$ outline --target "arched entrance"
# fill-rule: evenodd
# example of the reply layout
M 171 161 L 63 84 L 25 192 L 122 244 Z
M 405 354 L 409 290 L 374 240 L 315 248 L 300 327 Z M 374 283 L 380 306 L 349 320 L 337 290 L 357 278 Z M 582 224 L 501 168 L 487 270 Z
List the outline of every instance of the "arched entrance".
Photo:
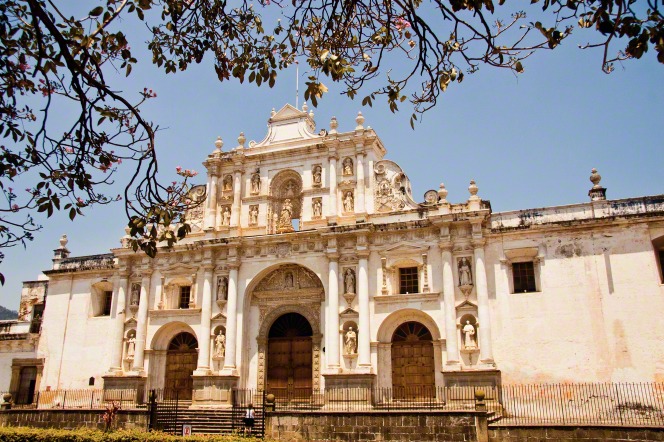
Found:
M 391 356 L 392 368 L 392 380 L 395 399 L 409 399 L 426 398 L 434 397 L 435 380 L 433 339 L 430 331 L 421 323 L 414 321 L 402 323 L 394 332 L 392 338 Z
M 300 314 L 291 312 L 280 316 L 272 325 L 268 334 L 268 348 L 266 389 L 268 393 L 273 393 L 277 397 L 299 398 L 310 397 L 312 390 L 312 357 L 313 353 L 312 342 L 312 328 L 308 320 Z
M 176 395 L 180 399 L 188 400 L 192 398 L 193 380 L 191 376 L 193 372 L 197 367 L 198 348 L 198 343 L 196 339 L 191 333 L 185 332 L 181 332 L 172 338 L 168 346 L 166 358 L 166 365 L 164 386 L 166 395 L 172 397 Z

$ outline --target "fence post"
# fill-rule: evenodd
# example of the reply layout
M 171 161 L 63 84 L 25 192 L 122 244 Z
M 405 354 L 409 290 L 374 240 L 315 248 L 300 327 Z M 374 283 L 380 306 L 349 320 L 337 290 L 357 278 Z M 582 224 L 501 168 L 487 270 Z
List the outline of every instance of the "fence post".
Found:
M 38 409 L 39 407 L 39 401 L 40 393 L 41 392 L 37 391 L 36 402 L 35 409 Z
M 67 392 L 67 390 L 64 390 L 63 401 L 62 406 L 63 410 L 65 407 Z
M 618 386 L 619 384 L 614 384 L 614 385 L 616 392 L 618 403 L 616 409 L 617 409 L 619 413 L 620 421 L 621 425 L 623 425 L 623 417 L 622 412 L 623 408 L 621 407 L 620 406 L 620 392 Z

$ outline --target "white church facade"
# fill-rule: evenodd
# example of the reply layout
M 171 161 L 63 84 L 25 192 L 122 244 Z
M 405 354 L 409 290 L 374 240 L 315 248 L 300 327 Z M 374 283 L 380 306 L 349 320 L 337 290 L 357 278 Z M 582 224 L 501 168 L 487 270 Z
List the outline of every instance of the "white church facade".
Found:
M 82 388 L 172 388 L 201 405 L 226 404 L 231 387 L 280 392 L 316 392 L 355 387 L 425 390 L 441 386 L 563 382 L 664 381 L 664 323 L 656 318 L 664 308 L 664 195 L 609 201 L 594 170 L 588 203 L 495 213 L 471 180 L 467 201 L 448 203 L 445 186 L 425 192 L 423 203 L 414 201 L 406 172 L 387 158 L 384 144 L 359 113 L 354 130 L 341 132 L 334 118 L 326 130 L 316 131 L 312 113 L 287 105 L 271 115 L 265 140 L 247 143 L 242 133 L 235 147 L 225 150 L 220 138 L 205 162 L 208 183 L 192 188 L 192 197 L 205 200 L 188 215 L 194 231 L 171 249 L 161 249 L 154 260 L 127 247 L 127 238 L 109 254 L 71 257 L 64 237 L 51 267 L 39 280 L 25 283 L 18 320 L 0 324 L 0 390 L 22 391 Z

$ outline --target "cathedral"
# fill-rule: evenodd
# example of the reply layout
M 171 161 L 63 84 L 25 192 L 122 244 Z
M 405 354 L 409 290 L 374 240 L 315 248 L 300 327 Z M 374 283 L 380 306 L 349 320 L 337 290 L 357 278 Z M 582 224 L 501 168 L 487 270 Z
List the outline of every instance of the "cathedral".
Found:
M 119 248 L 95 256 L 71 256 L 65 235 L 54 253 L 53 266 L 35 281 L 24 282 L 18 321 L 0 321 L 0 388 L 29 396 L 36 391 L 60 389 L 174 389 L 195 405 L 227 405 L 232 388 L 263 390 L 278 395 L 296 391 L 308 394 L 360 387 L 425 390 L 443 386 L 664 380 L 664 324 L 651 315 L 664 309 L 664 195 L 608 200 L 596 169 L 592 171 L 586 203 L 495 213 L 474 181 L 470 182 L 466 201 L 449 202 L 444 184 L 426 192 L 419 203 L 413 196 L 407 172 L 386 157 L 386 146 L 358 113 L 353 130 L 341 132 L 334 117 L 326 129 L 317 129 L 311 112 L 288 105 L 270 114 L 266 138 L 256 143 L 241 135 L 230 149 L 219 137 L 204 163 L 208 182 L 191 188 L 191 198 L 200 203 L 188 213 L 193 232 L 171 249 L 162 248 L 154 259 L 132 251 L 125 235 Z

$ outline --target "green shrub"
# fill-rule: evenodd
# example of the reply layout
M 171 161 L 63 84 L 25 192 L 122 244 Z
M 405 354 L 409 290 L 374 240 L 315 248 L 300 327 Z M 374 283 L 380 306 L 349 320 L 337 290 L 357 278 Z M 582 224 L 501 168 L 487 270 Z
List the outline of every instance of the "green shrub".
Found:
M 0 441 L 5 442 L 136 442 L 243 442 L 259 441 L 259 439 L 231 435 L 225 436 L 192 436 L 184 438 L 159 432 L 148 432 L 137 430 L 123 430 L 108 432 L 83 428 L 74 430 L 52 429 L 40 429 L 28 427 L 0 427 Z

